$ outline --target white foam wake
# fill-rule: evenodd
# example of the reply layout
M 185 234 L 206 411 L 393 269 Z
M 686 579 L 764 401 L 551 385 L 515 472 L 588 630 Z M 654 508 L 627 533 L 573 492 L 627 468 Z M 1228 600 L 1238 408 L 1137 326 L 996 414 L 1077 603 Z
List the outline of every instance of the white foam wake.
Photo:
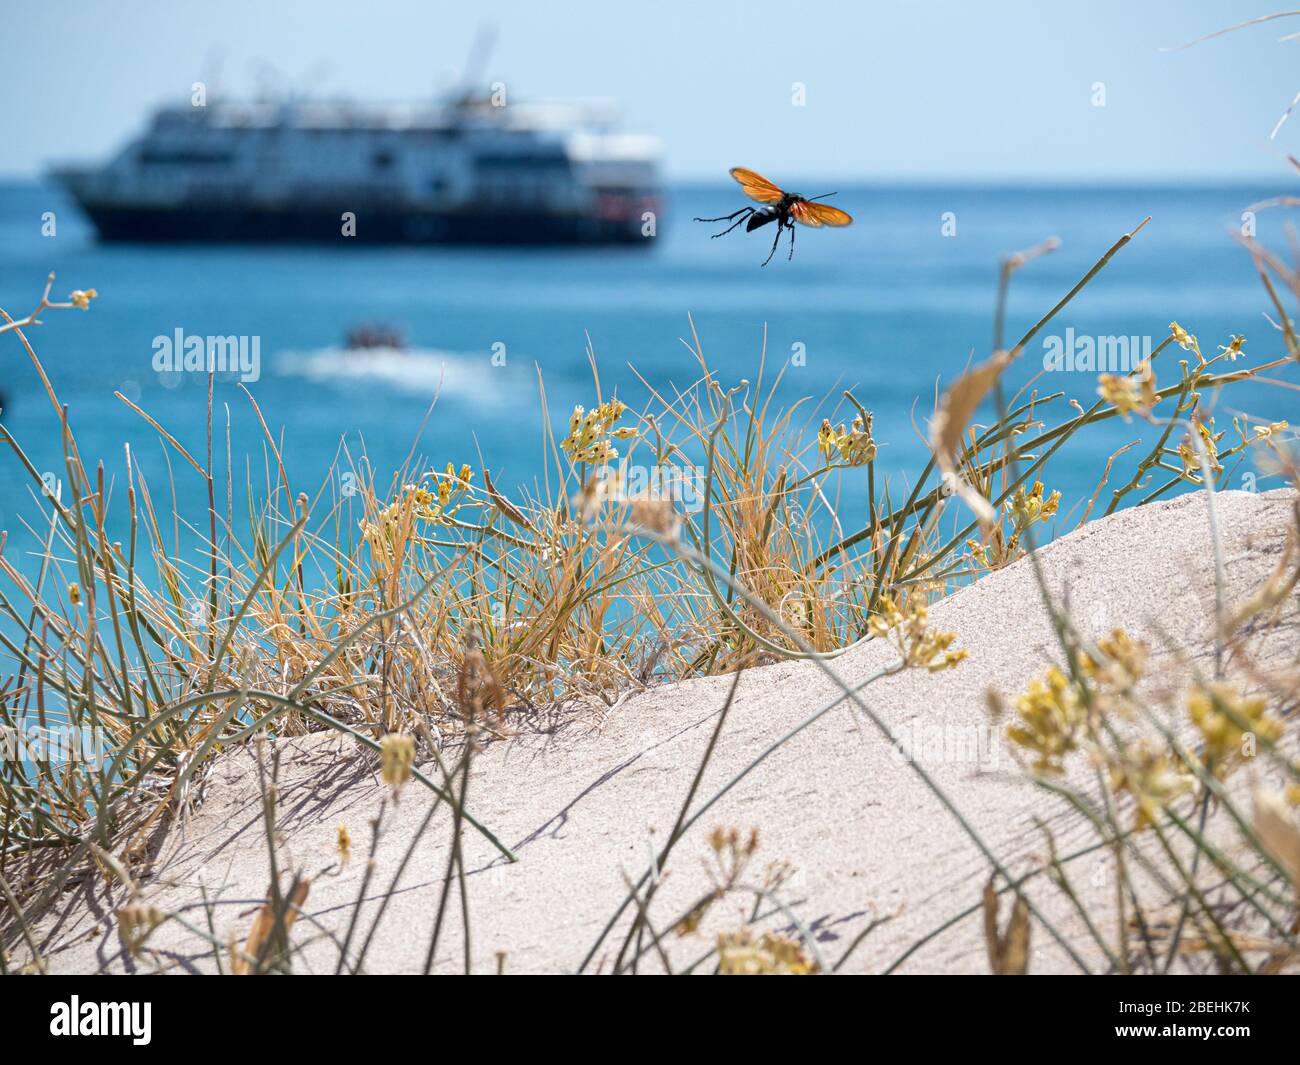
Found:
M 470 398 L 487 403 L 494 391 L 490 386 L 490 355 L 415 348 L 407 349 L 383 348 L 356 349 L 326 348 L 303 352 L 287 351 L 276 356 L 274 371 L 281 376 L 299 377 L 319 383 L 364 384 L 371 383 L 430 398 L 437 394 L 445 398 Z

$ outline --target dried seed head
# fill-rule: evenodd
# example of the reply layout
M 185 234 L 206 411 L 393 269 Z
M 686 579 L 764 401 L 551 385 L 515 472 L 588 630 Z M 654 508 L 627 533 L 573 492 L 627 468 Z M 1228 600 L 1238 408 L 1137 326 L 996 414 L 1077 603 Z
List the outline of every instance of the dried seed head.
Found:
M 399 790 L 410 778 L 414 762 L 415 746 L 414 738 L 409 735 L 394 733 L 384 736 L 381 742 L 381 772 L 384 783 Z

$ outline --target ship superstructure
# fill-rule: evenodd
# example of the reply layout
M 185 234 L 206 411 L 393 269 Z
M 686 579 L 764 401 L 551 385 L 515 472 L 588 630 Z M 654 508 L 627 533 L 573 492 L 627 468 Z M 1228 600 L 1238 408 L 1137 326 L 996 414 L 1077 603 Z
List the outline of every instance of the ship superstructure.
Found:
M 497 105 L 492 97 L 464 95 L 440 104 L 363 105 L 345 102 L 216 102 L 200 107 L 166 107 L 156 112 L 146 131 L 100 168 L 63 168 L 55 173 L 88 214 L 103 239 L 143 241 L 356 241 L 390 243 L 492 243 L 525 244 L 650 242 L 660 204 L 659 145 L 655 138 L 619 131 L 615 110 L 600 103 L 541 102 Z

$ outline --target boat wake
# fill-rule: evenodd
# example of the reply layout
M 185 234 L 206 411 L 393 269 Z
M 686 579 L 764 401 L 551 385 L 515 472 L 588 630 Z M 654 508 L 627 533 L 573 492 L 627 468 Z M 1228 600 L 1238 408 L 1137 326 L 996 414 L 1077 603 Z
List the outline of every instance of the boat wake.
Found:
M 302 378 L 321 384 L 374 385 L 428 398 L 439 395 L 443 398 L 472 398 L 479 402 L 487 402 L 493 393 L 488 354 L 450 352 L 434 349 L 373 347 L 361 349 L 328 348 L 305 352 L 283 351 L 275 361 L 277 375 Z

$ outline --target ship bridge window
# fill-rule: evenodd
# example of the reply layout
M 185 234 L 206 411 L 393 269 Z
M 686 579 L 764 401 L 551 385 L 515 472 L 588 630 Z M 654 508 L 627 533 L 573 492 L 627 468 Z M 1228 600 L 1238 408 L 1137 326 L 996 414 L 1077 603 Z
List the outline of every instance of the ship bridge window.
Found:
M 143 150 L 140 154 L 140 162 L 144 164 L 220 165 L 229 165 L 233 158 L 231 152 L 197 149 L 178 149 L 170 150 L 153 148 Z
M 570 166 L 568 155 L 562 150 L 552 151 L 539 151 L 524 153 L 493 153 L 481 155 L 474 161 L 479 172 L 516 172 L 520 171 L 545 172 L 558 175 L 568 173 Z

